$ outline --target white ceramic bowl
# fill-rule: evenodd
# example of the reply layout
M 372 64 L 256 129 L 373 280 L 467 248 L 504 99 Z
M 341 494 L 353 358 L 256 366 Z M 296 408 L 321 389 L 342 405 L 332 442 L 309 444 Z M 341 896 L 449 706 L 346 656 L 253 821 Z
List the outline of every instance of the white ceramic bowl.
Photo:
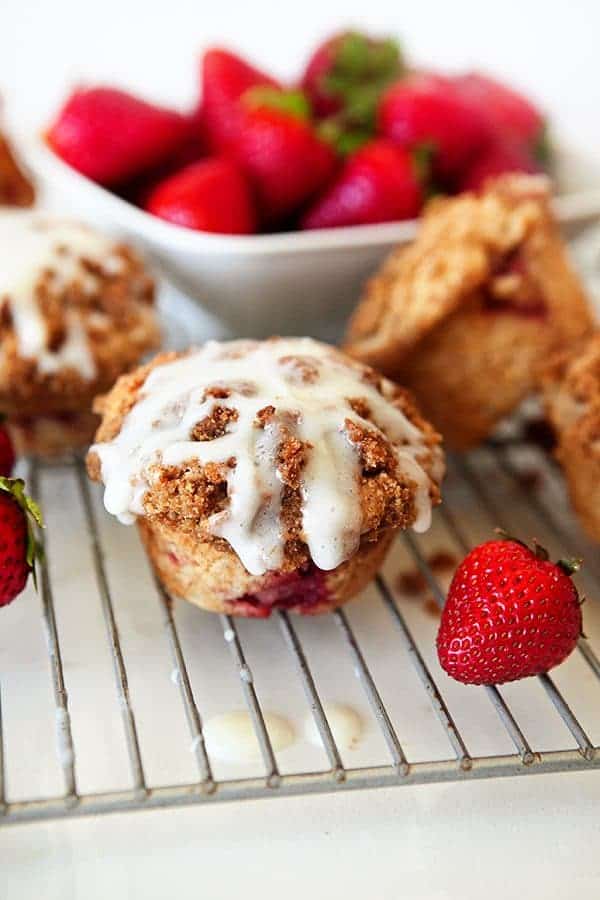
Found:
M 86 179 L 57 158 L 41 141 L 25 143 L 22 150 L 43 187 L 45 205 L 77 216 L 137 243 L 156 260 L 167 278 L 221 320 L 236 334 L 261 337 L 270 334 L 309 334 L 327 339 L 338 336 L 360 293 L 361 286 L 392 246 L 411 240 L 417 230 L 418 220 L 387 224 L 252 236 L 225 236 L 196 232 L 166 223 L 146 213 Z M 580 158 L 572 152 L 563 151 L 558 154 L 556 178 L 561 190 L 555 201 L 557 214 L 563 226 L 573 232 L 600 216 L 600 162 Z

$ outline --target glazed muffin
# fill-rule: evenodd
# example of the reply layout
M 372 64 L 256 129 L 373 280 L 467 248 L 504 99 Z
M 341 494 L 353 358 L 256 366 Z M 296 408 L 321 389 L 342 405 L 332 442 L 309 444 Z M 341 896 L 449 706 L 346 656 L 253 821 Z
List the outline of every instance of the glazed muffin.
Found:
M 122 378 L 96 406 L 103 419 L 87 461 L 91 478 L 105 482 L 105 508 L 127 524 L 136 520 L 154 569 L 169 592 L 209 610 L 243 616 L 267 617 L 275 607 L 307 614 L 325 613 L 349 600 L 372 578 L 382 562 L 396 530 L 411 527 L 421 531 L 429 526 L 432 505 L 438 503 L 443 464 L 439 435 L 421 417 L 407 393 L 362 364 L 351 361 L 335 349 L 307 338 L 274 338 L 267 341 L 212 342 L 183 354 L 162 354 L 150 364 Z
M 21 168 L 7 140 L 0 131 L 0 206 L 28 207 L 32 206 L 35 200 L 35 192 L 33 186 Z
M 6 417 L 18 452 L 52 457 L 78 447 L 89 446 L 99 420 L 92 412 L 93 397 L 111 387 L 118 376 L 139 362 L 145 352 L 156 347 L 159 335 L 153 301 L 153 283 L 138 255 L 125 245 L 116 243 L 79 224 L 25 211 L 0 212 L 0 410 Z
M 551 361 L 543 374 L 542 383 L 547 415 L 555 431 L 557 440 L 556 454 L 565 472 L 572 503 L 585 529 L 593 539 L 600 541 L 600 332 L 596 334 L 568 352 L 559 353 Z
M 512 411 L 533 388 L 541 366 L 553 350 L 568 346 L 591 330 L 592 320 L 581 283 L 571 268 L 550 208 L 547 181 L 539 176 L 510 175 L 491 182 L 481 194 L 469 193 L 433 201 L 426 211 L 419 235 L 411 246 L 394 251 L 368 286 L 349 327 L 345 350 L 359 360 L 372 365 L 412 389 L 422 409 L 452 447 L 462 449 L 476 445 L 490 433 L 498 421 Z

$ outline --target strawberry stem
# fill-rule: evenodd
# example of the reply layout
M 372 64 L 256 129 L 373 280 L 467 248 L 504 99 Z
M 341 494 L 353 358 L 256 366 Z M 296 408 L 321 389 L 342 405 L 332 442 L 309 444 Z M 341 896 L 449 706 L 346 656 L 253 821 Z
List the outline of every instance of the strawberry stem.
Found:
M 526 548 L 526 549 L 530 549 L 526 543 L 520 539 L 515 537 L 508 532 L 504 528 L 498 527 L 494 528 L 495 533 L 504 540 L 513 542 L 518 544 Z
M 284 90 L 268 86 L 259 85 L 248 89 L 242 96 L 242 102 L 248 109 L 269 109 L 281 112 L 302 120 L 308 121 L 311 116 L 311 108 L 309 100 L 305 93 L 300 90 Z

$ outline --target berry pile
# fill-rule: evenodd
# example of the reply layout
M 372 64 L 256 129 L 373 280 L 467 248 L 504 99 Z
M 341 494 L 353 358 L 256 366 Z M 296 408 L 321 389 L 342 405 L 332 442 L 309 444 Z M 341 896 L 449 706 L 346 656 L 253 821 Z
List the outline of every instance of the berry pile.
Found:
M 200 64 L 201 98 L 196 109 L 187 115 L 157 106 L 110 87 L 79 88 L 70 96 L 46 135 L 51 148 L 65 161 L 86 176 L 166 221 L 196 230 L 234 234 L 366 224 L 412 218 L 418 214 L 425 199 L 433 193 L 478 189 L 488 177 L 510 171 L 538 172 L 549 160 L 543 115 L 527 98 L 478 72 L 452 77 L 407 67 L 396 41 L 345 31 L 330 38 L 315 50 L 298 82 L 285 85 L 225 49 L 207 49 Z

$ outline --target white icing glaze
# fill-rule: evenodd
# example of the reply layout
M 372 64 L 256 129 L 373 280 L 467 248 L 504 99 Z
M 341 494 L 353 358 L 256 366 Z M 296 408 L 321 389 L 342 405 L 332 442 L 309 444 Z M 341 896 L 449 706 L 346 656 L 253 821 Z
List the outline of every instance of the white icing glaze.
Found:
M 429 477 L 417 460 L 424 449 L 422 433 L 363 377 L 363 369 L 326 346 L 307 338 L 261 342 L 239 341 L 223 344 L 212 342 L 186 356 L 153 369 L 115 439 L 91 448 L 98 454 L 105 488 L 104 500 L 107 510 L 127 524 L 144 513 L 143 497 L 153 478 L 152 465 L 181 465 L 191 461 L 223 463 L 235 458 L 235 466 L 228 469 L 228 508 L 207 521 L 211 533 L 228 541 L 249 573 L 262 574 L 281 565 L 284 550 L 280 524 L 281 483 L 275 459 L 282 428 L 310 444 L 301 480 L 303 535 L 315 564 L 322 570 L 332 570 L 354 553 L 360 540 L 362 517 L 359 488 L 359 454 L 344 428 L 347 419 L 374 431 L 379 425 L 396 451 L 399 469 L 416 482 L 417 531 L 426 530 L 430 522 Z M 238 420 L 230 422 L 224 436 L 207 442 L 190 441 L 190 432 L 217 406 L 233 407 L 238 413 Z M 365 398 L 376 426 L 360 417 L 349 404 L 348 399 Z M 275 406 L 276 414 L 263 430 L 256 425 L 256 414 L 266 406 Z M 298 356 L 314 370 L 315 378 L 302 381 L 298 367 L 288 360 Z M 226 385 L 232 392 L 225 400 L 206 395 L 206 388 Z
M 35 287 L 44 273 L 50 271 L 56 288 L 60 290 L 77 280 L 84 291 L 93 291 L 97 278 L 82 265 L 81 259 L 88 259 L 99 265 L 108 273 L 114 273 L 123 264 L 115 252 L 115 244 L 81 224 L 52 218 L 27 211 L 0 212 L 0 298 L 8 297 L 14 327 L 20 354 L 25 358 L 36 358 L 40 373 L 50 374 L 65 367 L 73 367 L 85 378 L 91 380 L 95 375 L 96 369 L 81 319 L 73 309 L 67 316 L 66 341 L 55 351 L 47 349 L 47 328 L 35 295 Z
M 260 746 L 257 739 L 251 717 L 247 711 L 236 710 L 214 716 L 203 724 L 203 733 L 208 756 L 227 762 L 243 762 L 261 759 Z M 294 742 L 294 731 L 289 721 L 279 715 L 267 712 L 264 716 L 265 725 L 274 751 L 280 751 Z
M 323 704 L 323 709 L 336 744 L 340 750 L 347 749 L 355 749 L 362 735 L 362 720 L 354 709 L 344 704 L 332 702 Z M 313 717 L 310 713 L 304 720 L 303 731 L 304 735 L 309 742 L 322 748 L 323 742 Z

